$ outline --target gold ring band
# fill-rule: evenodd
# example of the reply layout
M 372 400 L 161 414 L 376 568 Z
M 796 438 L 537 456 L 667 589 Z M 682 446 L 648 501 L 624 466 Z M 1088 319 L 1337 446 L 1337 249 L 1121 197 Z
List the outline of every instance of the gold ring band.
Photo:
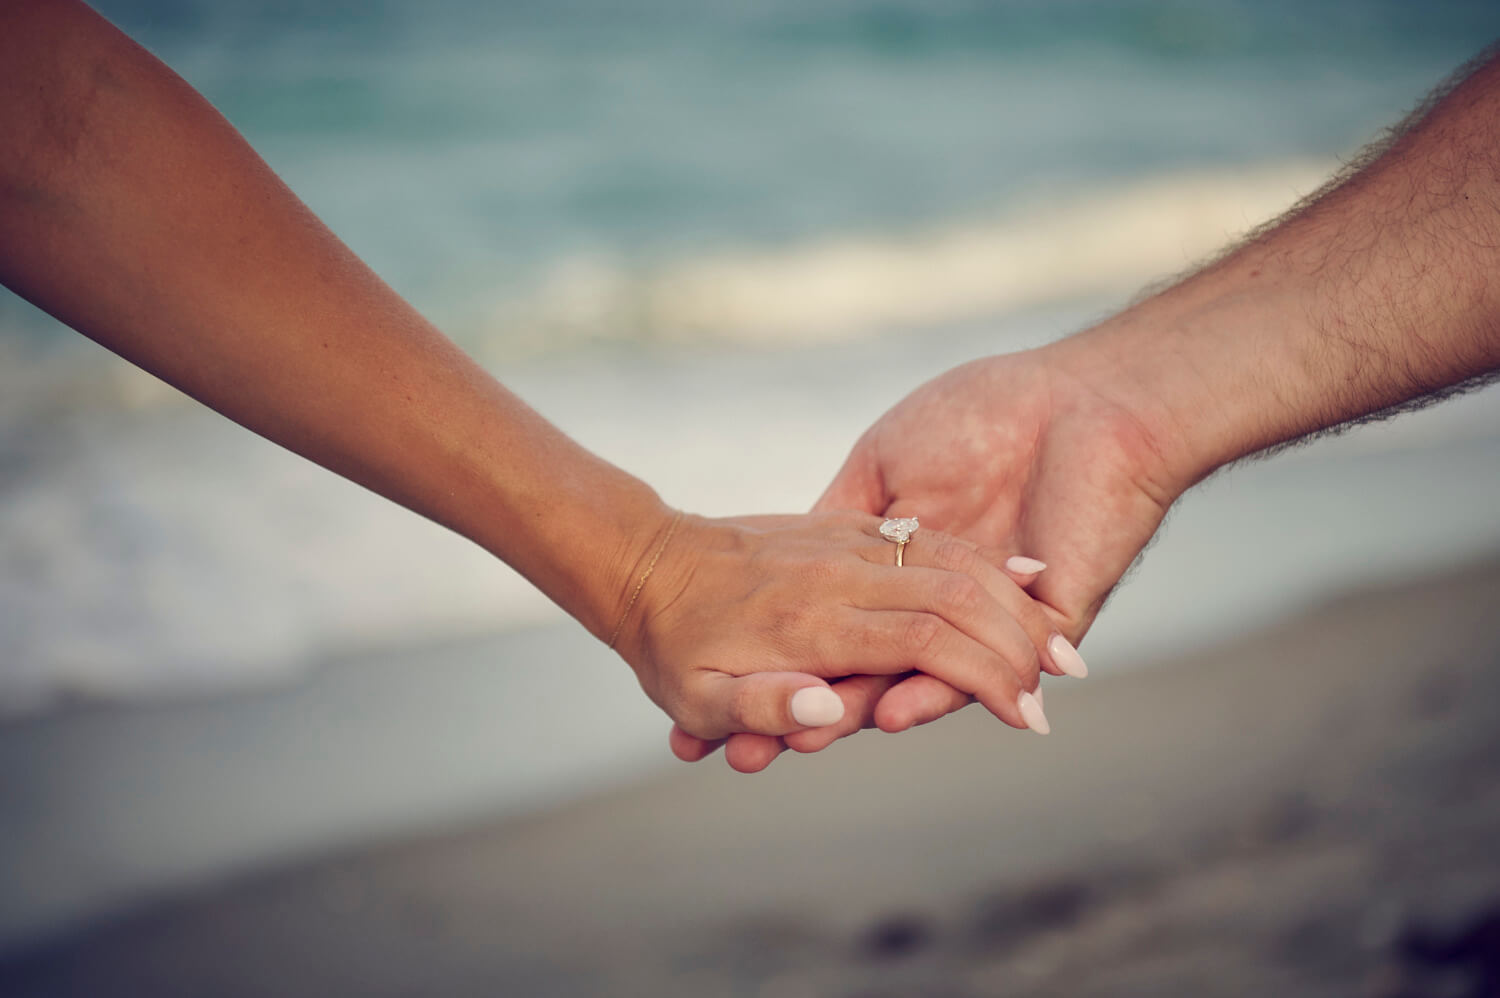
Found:
M 895 563 L 897 567 L 903 567 L 904 548 L 919 527 L 918 519 L 914 517 L 907 518 L 889 518 L 882 523 L 879 530 L 881 536 L 897 545 Z

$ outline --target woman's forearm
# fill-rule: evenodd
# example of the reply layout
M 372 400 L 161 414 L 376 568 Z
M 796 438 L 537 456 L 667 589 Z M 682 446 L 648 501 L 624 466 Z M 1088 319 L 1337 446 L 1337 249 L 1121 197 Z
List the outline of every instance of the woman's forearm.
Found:
M 676 517 L 647 486 L 573 443 L 490 377 L 382 283 L 297 200 L 225 120 L 183 81 L 81 3 L 0 2 L 0 186 L 0 280 L 87 335 L 247 427 L 458 532 L 505 560 L 603 640 L 613 640 L 652 698 L 693 735 L 714 739 L 739 730 L 777 735 L 838 721 L 844 707 L 824 680 L 854 670 L 930 672 L 1017 727 L 1047 728 L 1034 691 L 1052 623 L 1017 584 L 969 546 L 931 531 L 920 536 L 898 572 L 876 518 L 853 513 L 804 519 Z
M 607 636 L 622 611 L 628 581 L 671 515 L 648 487 L 575 445 L 490 377 L 384 284 L 309 212 L 216 111 L 174 73 L 82 4 L 58 0 L 0 5 L 0 203 L 0 280 L 73 327 L 243 425 L 474 540 L 514 566 L 597 635 Z

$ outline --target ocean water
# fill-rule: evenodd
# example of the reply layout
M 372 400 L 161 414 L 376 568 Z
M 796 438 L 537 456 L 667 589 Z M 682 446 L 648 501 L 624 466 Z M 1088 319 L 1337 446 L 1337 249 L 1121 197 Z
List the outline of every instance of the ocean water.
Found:
M 309 2 L 121 1 L 98 6 L 205 92 L 322 217 L 391 283 L 570 434 L 656 485 L 671 502 L 709 514 L 806 508 L 863 428 L 916 383 L 978 354 L 1026 348 L 1081 328 L 1295 201 L 1500 31 L 1495 2 L 918 2 L 749 0 Z M 0 949 L 210 878 L 435 825 L 537 807 L 662 766 L 666 723 L 609 653 L 576 631 L 524 581 L 469 544 L 229 424 L 0 292 L 0 761 L 0 919 Z M 1191 493 L 1083 645 L 1095 671 L 1147 666 L 1354 588 L 1500 552 L 1500 393 L 1494 389 L 1222 474 Z M 1067 682 L 1048 687 L 1055 737 L 1067 737 Z
M 1070 332 L 1290 204 L 1500 31 L 1500 7 L 1490 3 L 769 2 L 608 2 L 253 3 L 246 0 L 98 4 L 214 101 L 293 187 L 379 273 L 563 427 L 691 508 L 720 513 L 807 507 L 865 423 L 924 377 L 977 352 L 1020 348 Z M 525 582 L 463 542 L 226 424 L 6 295 L 0 304 L 0 713 L 37 713 L 74 700 L 157 700 L 285 681 L 328 659 L 476 635 L 557 618 Z M 1493 405 L 1479 401 L 1428 423 L 1427 451 L 1462 453 L 1493 424 Z M 1200 638 L 1237 625 L 1245 600 L 1227 600 L 1192 622 Z M 1422 550 L 1472 546 L 1471 519 L 1448 517 Z M 1330 553 L 1329 585 L 1366 571 L 1358 540 Z M 1143 651 L 1123 612 L 1100 624 L 1120 631 L 1121 656 Z M 1402 447 L 1373 430 L 1368 447 Z

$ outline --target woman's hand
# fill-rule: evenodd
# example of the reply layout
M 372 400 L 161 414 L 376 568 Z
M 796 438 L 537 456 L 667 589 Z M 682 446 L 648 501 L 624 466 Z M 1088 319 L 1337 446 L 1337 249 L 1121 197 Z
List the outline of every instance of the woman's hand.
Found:
M 1025 586 L 1052 624 L 1039 637 L 1046 671 L 1077 676 L 1087 672 L 1073 646 L 1082 637 L 1110 591 L 1155 532 L 1168 505 L 1187 484 L 1162 472 L 1156 450 L 1134 413 L 1102 390 L 1104 361 L 1065 342 L 1049 348 L 977 361 L 955 369 L 919 388 L 880 419 L 859 442 L 818 505 L 818 509 L 859 509 L 888 516 L 916 516 L 976 544 L 993 563 L 1010 566 L 1013 582 Z M 787 747 L 802 752 L 818 751 L 839 737 L 873 725 L 894 732 L 934 720 L 969 703 L 968 693 L 926 669 L 924 676 L 858 676 L 835 684 L 846 710 L 840 724 L 779 739 L 736 734 L 725 749 L 731 765 L 744 772 L 762 769 Z M 673 732 L 673 751 L 688 762 L 704 757 L 718 746 Z M 1035 568 L 1034 558 L 1046 564 L 1045 571 L 1027 573 L 1017 568 Z
M 826 680 L 856 674 L 891 676 L 921 671 L 974 698 L 1007 724 L 1046 731 L 1046 719 L 1032 694 L 1039 680 L 1040 650 L 1055 628 L 1045 614 L 1006 574 L 984 559 L 973 545 L 932 530 L 918 529 L 904 549 L 903 568 L 895 565 L 896 546 L 879 535 L 880 517 L 844 511 L 808 515 L 711 519 L 687 516 L 664 547 L 615 645 L 634 668 L 647 694 L 676 721 L 683 734 L 713 741 L 738 731 L 777 736 L 839 722 L 843 708 L 831 691 L 821 695 L 830 712 L 801 720 L 793 712 L 794 695 L 807 688 L 828 691 Z M 817 704 L 817 697 L 804 694 L 797 704 Z

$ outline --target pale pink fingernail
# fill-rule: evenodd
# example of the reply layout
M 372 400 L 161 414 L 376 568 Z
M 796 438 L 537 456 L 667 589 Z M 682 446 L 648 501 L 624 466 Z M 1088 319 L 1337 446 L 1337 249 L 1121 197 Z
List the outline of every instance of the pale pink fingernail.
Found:
M 1050 725 L 1037 697 L 1030 692 L 1022 692 L 1018 698 L 1017 704 L 1023 719 L 1031 730 L 1043 735 L 1050 733 Z
M 1054 664 L 1066 674 L 1075 678 L 1086 678 L 1089 670 L 1082 657 L 1070 642 L 1060 634 L 1054 634 L 1048 639 L 1047 649 Z
M 844 715 L 844 704 L 840 697 L 831 688 L 813 686 L 798 690 L 791 698 L 790 708 L 793 719 L 799 724 L 808 727 L 821 727 L 838 722 Z
M 1042 572 L 1047 567 L 1046 563 L 1034 558 L 1019 556 L 1012 556 L 1005 561 L 1005 568 L 1013 574 L 1021 575 L 1036 574 Z
M 1040 683 L 1037 688 L 1032 693 L 1036 700 L 1039 706 L 1044 706 L 1044 700 L 1043 691 Z

